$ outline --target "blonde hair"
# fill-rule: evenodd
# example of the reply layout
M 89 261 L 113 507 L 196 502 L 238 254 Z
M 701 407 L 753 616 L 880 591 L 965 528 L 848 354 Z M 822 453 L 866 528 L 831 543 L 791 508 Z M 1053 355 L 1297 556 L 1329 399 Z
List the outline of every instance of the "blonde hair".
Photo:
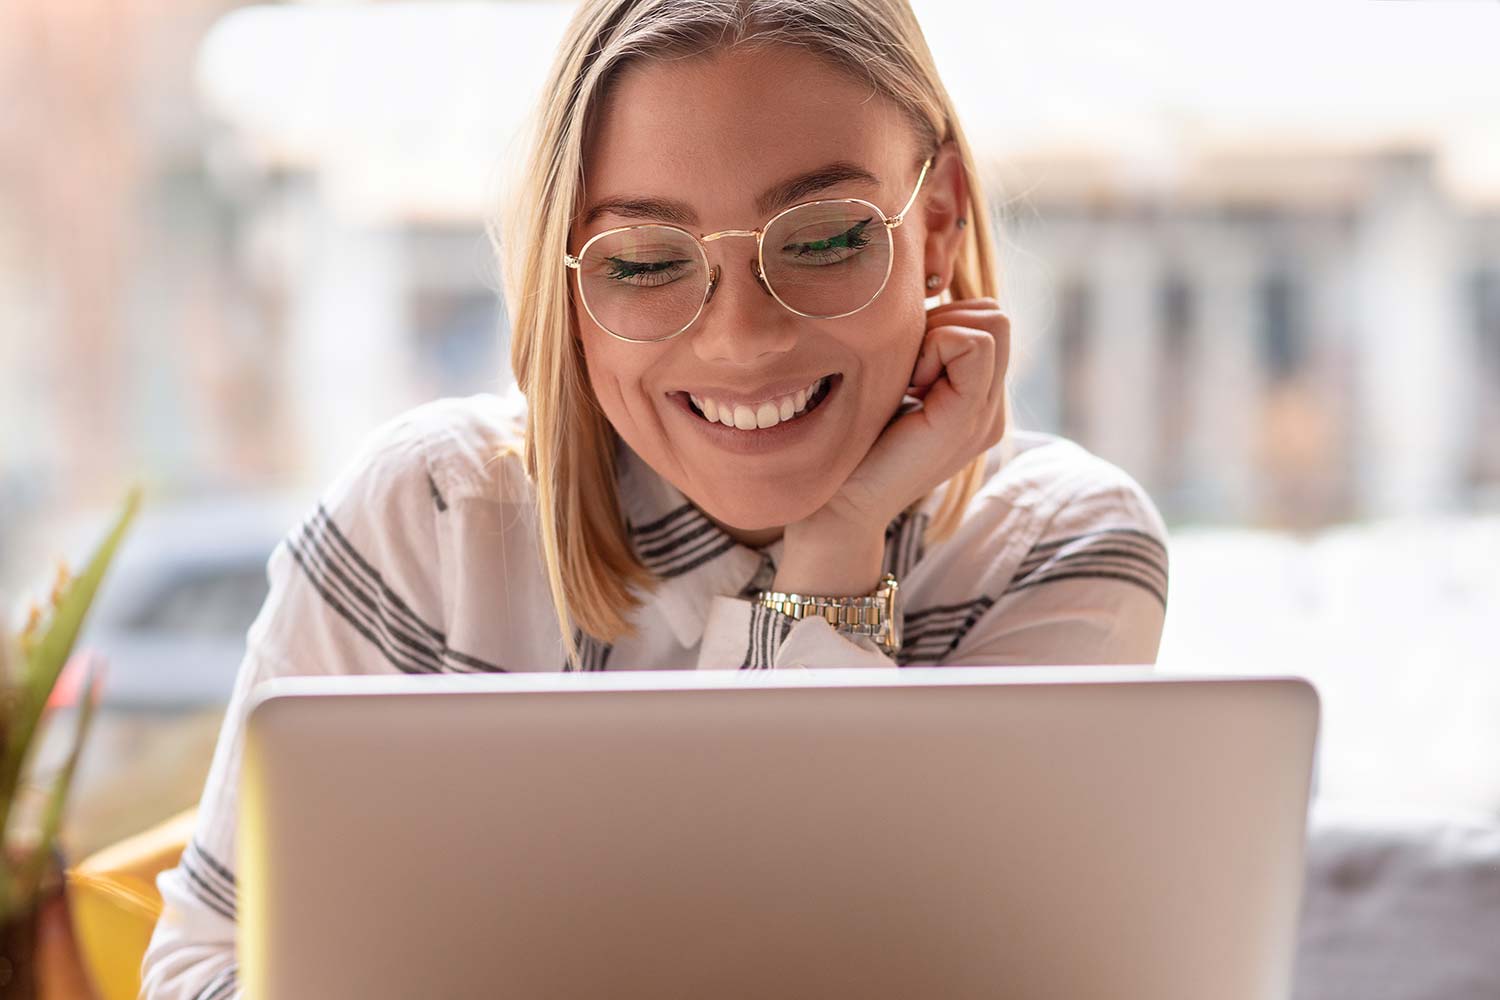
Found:
M 607 89 L 619 71 L 635 60 L 698 54 L 740 46 L 801 46 L 867 82 L 901 109 L 932 153 L 946 140 L 957 146 L 968 187 L 967 219 L 949 288 L 952 299 L 999 295 L 996 252 L 984 195 L 974 158 L 912 10 L 905 0 L 584 0 L 568 25 L 533 120 L 529 149 L 500 231 L 490 231 L 501 260 L 512 330 L 511 363 L 514 377 L 528 401 L 523 460 L 535 490 L 541 549 L 567 655 L 575 665 L 578 653 L 573 627 L 608 643 L 633 632 L 629 616 L 641 604 L 631 588 L 653 589 L 658 579 L 638 559 L 630 540 L 615 487 L 616 434 L 591 391 L 574 329 L 567 272 L 562 262 L 582 186 L 584 146 Z M 985 455 L 981 454 L 944 484 L 945 494 L 926 531 L 930 543 L 951 536 L 984 477 Z

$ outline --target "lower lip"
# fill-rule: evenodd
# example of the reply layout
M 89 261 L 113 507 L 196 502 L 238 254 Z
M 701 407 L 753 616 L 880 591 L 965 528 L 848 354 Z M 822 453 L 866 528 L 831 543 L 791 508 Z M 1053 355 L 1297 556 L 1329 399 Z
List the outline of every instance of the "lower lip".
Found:
M 824 420 L 824 416 L 841 388 L 842 376 L 835 374 L 825 396 L 815 408 L 788 422 L 778 422 L 775 426 L 763 429 L 743 430 L 716 422 L 712 423 L 692 411 L 685 395 L 674 395 L 669 397 L 686 419 L 698 428 L 700 432 L 724 450 L 739 454 L 760 454 L 778 451 L 795 446 L 813 435 Z

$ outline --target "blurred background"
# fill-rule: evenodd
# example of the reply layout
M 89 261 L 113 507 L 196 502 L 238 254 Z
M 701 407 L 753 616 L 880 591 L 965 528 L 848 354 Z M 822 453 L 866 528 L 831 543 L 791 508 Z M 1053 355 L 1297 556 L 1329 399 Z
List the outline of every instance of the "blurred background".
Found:
M 1275 2 L 1236 6 L 1070 0 L 1047 4 L 916 0 L 914 5 L 987 174 L 1014 332 L 1012 378 L 1018 423 L 1071 437 L 1135 475 L 1157 501 L 1175 538 L 1163 671 L 1305 674 L 1324 696 L 1318 791 L 1327 800 L 1500 820 L 1500 164 L 1500 3 Z M 57 556 L 79 557 L 130 481 L 147 485 L 147 506 L 90 620 L 89 641 L 111 657 L 108 692 L 69 814 L 67 840 L 80 855 L 196 802 L 249 623 L 264 595 L 269 550 L 376 423 L 428 398 L 508 387 L 506 315 L 485 230 L 521 149 L 518 140 L 571 3 L 235 3 L 224 0 L 15 0 L 0 7 L 0 590 L 7 614 L 44 589 Z

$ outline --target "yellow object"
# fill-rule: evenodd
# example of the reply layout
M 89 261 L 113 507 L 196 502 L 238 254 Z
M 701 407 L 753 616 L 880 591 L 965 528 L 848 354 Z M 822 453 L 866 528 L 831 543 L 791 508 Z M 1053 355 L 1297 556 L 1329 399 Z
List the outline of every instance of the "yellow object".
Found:
M 192 833 L 196 814 L 196 805 L 139 834 L 102 849 L 66 872 L 68 903 L 77 945 L 100 1000 L 136 1000 L 140 987 L 140 966 L 162 907 L 162 901 L 155 884 L 156 874 L 175 866 Z

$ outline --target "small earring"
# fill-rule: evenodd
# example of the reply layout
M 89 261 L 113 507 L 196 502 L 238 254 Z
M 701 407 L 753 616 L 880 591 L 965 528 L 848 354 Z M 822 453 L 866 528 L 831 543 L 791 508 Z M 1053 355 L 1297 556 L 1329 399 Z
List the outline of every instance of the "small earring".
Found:
M 926 287 L 930 289 L 935 289 L 941 284 L 942 280 L 940 275 L 934 273 L 928 275 L 926 279 Z
M 956 224 L 959 229 L 965 228 L 966 224 L 966 219 L 963 217 L 959 217 Z

